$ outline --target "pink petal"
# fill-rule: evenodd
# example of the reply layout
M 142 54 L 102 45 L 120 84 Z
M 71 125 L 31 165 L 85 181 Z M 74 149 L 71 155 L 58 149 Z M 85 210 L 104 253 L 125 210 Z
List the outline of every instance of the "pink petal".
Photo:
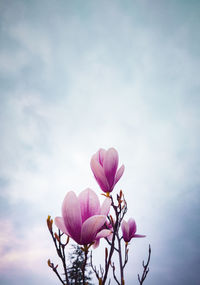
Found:
M 123 219 L 121 226 L 122 231 L 124 240 L 127 242 L 130 240 L 129 235 L 129 227 L 128 223 L 124 220 Z
M 80 193 L 78 198 L 80 203 L 82 220 L 82 223 L 90 217 L 96 215 L 100 214 L 100 203 L 98 198 L 95 192 L 89 188 L 86 189 Z
M 104 171 L 102 167 L 98 161 L 96 159 L 94 154 L 91 160 L 91 168 L 96 179 L 100 187 L 103 191 L 107 192 L 109 188 L 109 186 L 108 182 L 104 173 Z
M 114 185 L 114 181 L 118 165 L 118 155 L 117 151 L 113 148 L 111 148 L 107 150 L 104 158 L 104 166 L 103 164 L 104 172 L 105 174 L 110 187 L 110 190 L 112 190 Z
M 137 230 L 136 224 L 134 219 L 130 218 L 128 221 L 129 229 L 129 236 L 132 237 L 133 237 Z
M 112 232 L 109 230 L 103 230 L 99 232 L 96 236 L 95 243 L 94 241 L 93 247 L 94 249 L 98 247 L 100 243 L 100 238 L 104 238 L 107 237 L 111 242 L 112 238 Z
M 56 217 L 54 221 L 55 221 L 55 223 L 59 230 L 60 230 L 64 233 L 70 236 L 70 234 L 68 232 L 64 223 L 64 219 L 61 217 Z
M 110 230 L 110 234 L 107 238 L 111 241 L 113 236 L 113 228 L 111 223 L 107 220 L 106 219 L 105 228 L 109 230 Z
M 108 237 L 112 232 L 110 230 L 104 229 L 99 232 L 97 234 L 95 239 L 98 239 Z
M 145 235 L 135 234 L 133 237 L 134 238 L 142 238 L 147 236 Z
M 114 184 L 116 184 L 119 180 L 123 174 L 125 168 L 123 164 L 118 170 L 116 174 Z
M 81 237 L 81 244 L 88 244 L 92 243 L 95 239 L 97 233 L 101 228 L 104 224 L 106 220 L 106 216 L 102 215 L 94 215 L 96 216 L 91 217 L 84 222 L 82 226 Z
M 69 192 L 68 192 L 63 202 L 62 209 L 62 213 L 65 225 L 71 237 L 78 243 L 80 243 L 81 235 L 81 228 L 82 224 L 81 219 L 81 213 L 79 201 L 76 195 L 73 191 Z
M 107 216 L 110 210 L 111 203 L 111 199 L 110 198 L 106 198 L 103 203 L 101 207 L 100 214 L 102 215 L 106 215 Z
M 104 150 L 106 149 L 99 149 L 98 154 L 98 160 L 101 166 L 103 166 L 103 163 L 106 151 Z

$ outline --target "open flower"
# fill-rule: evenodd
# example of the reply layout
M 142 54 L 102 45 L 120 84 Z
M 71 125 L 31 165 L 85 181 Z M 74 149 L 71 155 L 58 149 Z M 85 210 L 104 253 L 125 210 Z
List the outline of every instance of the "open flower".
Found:
M 107 150 L 107 151 L 103 149 L 99 149 L 98 152 L 93 155 L 91 159 L 91 168 L 95 177 L 97 182 L 102 190 L 107 193 L 112 191 L 116 183 L 118 182 L 122 175 L 124 171 L 124 165 L 122 165 L 117 171 L 118 165 L 118 155 L 117 151 L 113 148 L 111 148 Z
M 78 197 L 76 195 L 73 191 L 68 192 L 63 202 L 62 207 L 62 217 L 55 217 L 55 223 L 58 228 L 73 239 L 80 245 L 86 245 L 90 244 L 103 237 L 107 237 L 110 233 L 110 231 L 106 229 L 102 229 L 107 217 L 107 215 L 110 209 L 111 202 L 110 198 L 106 198 L 101 206 L 98 198 L 94 191 L 88 188 L 80 193 Z
M 122 228 L 123 238 L 125 242 L 129 242 L 132 238 L 141 238 L 146 236 L 144 235 L 136 234 L 136 230 L 137 230 L 136 224 L 134 220 L 135 219 L 130 218 L 127 223 L 125 220 L 122 221 L 121 230 Z

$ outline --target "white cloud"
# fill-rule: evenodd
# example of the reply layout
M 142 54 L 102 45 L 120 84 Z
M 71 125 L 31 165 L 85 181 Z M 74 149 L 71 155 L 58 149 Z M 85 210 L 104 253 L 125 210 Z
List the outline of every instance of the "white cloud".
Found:
M 54 251 L 53 246 L 51 247 L 50 239 L 47 234 L 47 230 L 42 227 L 37 225 L 33 227 L 30 221 L 30 228 L 24 233 L 19 231 L 10 219 L 1 219 L 0 224 L 1 228 L 0 249 L 1 255 L 0 266 L 0 270 L 1 274 L 6 275 L 12 269 L 12 274 L 16 276 L 26 274 L 29 272 L 36 275 L 48 275 L 47 266 L 47 259 L 51 256 L 49 255 L 54 255 Z
M 39 24 L 36 19 L 26 17 L 26 7 L 22 9 L 23 18 L 9 17 L 15 13 L 7 8 L 4 18 L 3 30 L 11 42 L 0 54 L 1 70 L 6 75 L 5 86 L 1 102 L 1 176 L 9 181 L 8 185 L 1 194 L 14 204 L 23 201 L 37 205 L 41 212 L 59 216 L 62 199 L 67 191 L 72 190 L 79 192 L 89 186 L 99 191 L 91 172 L 89 164 L 91 155 L 100 147 L 106 148 L 113 146 L 119 150 L 120 162 L 125 164 L 126 168 L 124 176 L 118 184 L 117 189 L 122 188 L 127 198 L 129 209 L 128 216 L 135 216 L 140 232 L 147 234 L 155 242 L 156 226 L 165 234 L 167 230 L 160 219 L 157 220 L 158 213 L 164 219 L 168 214 L 166 205 L 173 204 L 174 215 L 176 205 L 170 202 L 188 199 L 187 192 L 191 192 L 190 197 L 195 197 L 194 187 L 199 184 L 199 143 L 198 129 L 199 125 L 198 92 L 198 59 L 191 46 L 187 44 L 191 28 L 196 25 L 184 20 L 184 26 L 174 24 L 176 20 L 174 17 L 168 31 L 164 21 L 170 10 L 164 12 L 162 4 L 148 13 L 144 9 L 148 3 L 137 1 L 138 14 L 130 2 L 129 9 L 119 6 L 115 3 L 94 4 L 90 7 L 93 12 L 87 15 L 79 13 L 74 7 L 67 7 L 74 13 L 64 15 L 57 11 L 50 22 Z M 20 249 L 6 254 L 3 266 L 23 259 L 25 253 L 19 238 L 12 242 Z M 29 267 L 40 258 L 36 242 L 33 249 L 27 248 L 32 258 Z M 12 223 L 7 223 L 5 231 L 7 235 L 14 231 Z M 159 253 L 159 245 L 154 247 L 155 255 Z M 191 198 L 191 209 L 187 211 L 192 214 L 193 198 Z M 40 11 L 38 21 L 46 13 Z M 178 217 L 182 228 L 185 222 Z M 164 20 L 159 13 L 159 8 L 164 14 Z M 32 239 L 27 231 L 26 240 Z M 33 6 L 33 14 L 39 8 Z M 158 244 L 161 244 L 161 234 L 158 238 Z M 173 230 L 176 224 L 172 218 Z M 3 245 L 7 246 L 4 235 Z M 36 235 L 40 228 L 36 228 Z

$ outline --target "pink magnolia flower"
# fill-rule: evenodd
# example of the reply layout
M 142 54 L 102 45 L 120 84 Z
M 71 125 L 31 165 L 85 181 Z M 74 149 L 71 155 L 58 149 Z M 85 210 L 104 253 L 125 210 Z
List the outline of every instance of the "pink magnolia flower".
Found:
M 68 192 L 63 202 L 62 207 L 62 217 L 55 217 L 55 223 L 58 228 L 73 239 L 80 245 L 85 245 L 90 244 L 103 237 L 107 237 L 110 233 L 110 231 L 106 229 L 101 230 L 106 220 L 108 212 L 109 212 L 111 203 L 111 198 L 106 198 L 101 206 L 98 198 L 94 191 L 88 188 L 80 193 L 78 197 L 76 195 L 73 191 Z
M 129 242 L 132 238 L 141 238 L 146 236 L 144 235 L 136 234 L 136 230 L 137 230 L 136 224 L 134 220 L 135 219 L 130 218 L 127 223 L 125 220 L 122 221 L 121 230 L 122 228 L 123 238 L 125 242 Z
M 118 165 L 118 155 L 117 151 L 113 148 L 111 148 L 107 150 L 107 151 L 103 149 L 99 149 L 98 152 L 93 155 L 91 159 L 91 168 L 95 177 L 97 182 L 102 190 L 105 192 L 111 192 L 113 189 L 116 183 L 118 182 L 122 175 L 124 171 L 124 165 L 122 165 L 117 171 Z

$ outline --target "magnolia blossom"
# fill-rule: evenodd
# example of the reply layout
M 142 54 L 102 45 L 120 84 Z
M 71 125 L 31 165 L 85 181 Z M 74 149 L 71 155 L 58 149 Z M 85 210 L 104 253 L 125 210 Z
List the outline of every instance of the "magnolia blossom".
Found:
M 138 238 L 145 237 L 145 235 L 136 234 L 136 230 L 137 230 L 136 224 L 134 220 L 135 219 L 130 218 L 127 223 L 125 220 L 122 221 L 121 230 L 122 228 L 123 238 L 125 242 L 129 242 L 132 238 Z
M 118 155 L 117 151 L 113 148 L 111 148 L 107 150 L 107 151 L 103 149 L 99 149 L 98 152 L 93 155 L 91 159 L 91 168 L 96 179 L 101 189 L 105 192 L 111 192 L 113 189 L 116 183 L 118 182 L 122 175 L 124 171 L 124 165 L 122 165 L 117 171 L 118 165 Z
M 90 244 L 103 237 L 107 237 L 110 233 L 110 230 L 102 228 L 106 221 L 107 215 L 110 209 L 111 202 L 111 198 L 106 198 L 101 206 L 98 198 L 94 191 L 88 188 L 80 193 L 78 197 L 76 195 L 73 191 L 68 192 L 63 202 L 62 207 L 62 217 L 55 217 L 55 223 L 58 228 L 73 239 L 80 245 L 86 245 Z

